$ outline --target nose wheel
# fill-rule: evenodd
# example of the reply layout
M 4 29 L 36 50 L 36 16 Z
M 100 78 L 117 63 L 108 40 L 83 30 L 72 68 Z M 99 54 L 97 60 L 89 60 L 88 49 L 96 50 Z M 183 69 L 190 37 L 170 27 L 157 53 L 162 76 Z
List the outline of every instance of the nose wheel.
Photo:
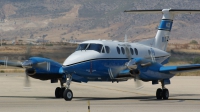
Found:
M 71 101 L 73 97 L 73 92 L 69 89 L 65 89 L 64 93 L 63 94 L 64 99 L 67 101 Z
M 66 75 L 66 86 L 67 86 L 65 90 L 64 89 L 63 98 L 67 101 L 71 101 L 73 97 L 73 92 L 68 88 L 70 88 L 70 84 L 72 79 L 72 76 L 70 75 Z

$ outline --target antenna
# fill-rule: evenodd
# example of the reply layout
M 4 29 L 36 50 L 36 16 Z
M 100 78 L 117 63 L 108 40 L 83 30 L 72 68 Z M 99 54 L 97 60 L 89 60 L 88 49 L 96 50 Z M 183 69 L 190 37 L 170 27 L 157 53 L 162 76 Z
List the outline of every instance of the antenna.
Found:
M 127 35 L 125 34 L 124 42 L 127 42 Z
M 1 47 L 2 45 L 2 36 L 0 34 L 1 38 Z

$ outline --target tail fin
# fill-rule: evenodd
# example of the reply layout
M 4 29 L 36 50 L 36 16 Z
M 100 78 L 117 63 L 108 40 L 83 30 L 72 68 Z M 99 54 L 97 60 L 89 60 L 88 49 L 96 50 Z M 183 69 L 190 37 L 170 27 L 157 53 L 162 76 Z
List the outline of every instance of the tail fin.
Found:
M 139 13 L 162 13 L 162 19 L 158 28 L 157 34 L 156 35 L 154 39 L 149 39 L 150 40 L 142 41 L 141 44 L 143 44 L 158 48 L 159 49 L 167 51 L 166 50 L 169 38 L 170 33 L 172 26 L 174 17 L 176 14 L 185 13 L 189 14 L 196 13 L 200 13 L 200 10 L 191 10 L 175 9 L 166 9 L 160 10 L 161 9 L 157 10 L 135 10 L 125 11 L 123 12 Z M 153 40 L 153 44 L 152 41 L 152 40 Z M 149 43 L 150 41 L 151 43 Z

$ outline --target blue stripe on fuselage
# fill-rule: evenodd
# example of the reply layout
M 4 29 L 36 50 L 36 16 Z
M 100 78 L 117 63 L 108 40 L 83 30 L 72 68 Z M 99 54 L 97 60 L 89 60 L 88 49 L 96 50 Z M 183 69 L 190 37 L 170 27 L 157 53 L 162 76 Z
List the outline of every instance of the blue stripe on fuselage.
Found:
M 123 59 L 125 58 L 119 59 L 114 59 L 110 58 L 112 59 L 96 59 L 88 60 L 86 61 L 73 64 L 72 64 L 69 66 L 63 66 L 63 70 L 68 73 L 71 74 L 75 74 L 82 77 L 86 78 L 89 81 L 111 81 L 112 79 L 110 75 L 113 75 L 113 77 L 116 77 L 117 74 L 124 70 L 123 68 L 125 68 L 124 64 L 130 60 L 126 59 Z M 159 72 L 157 70 L 150 69 L 150 71 L 148 70 L 149 68 L 148 66 L 146 71 L 145 72 L 142 68 L 140 75 L 142 79 L 149 80 L 157 80 L 161 78 L 163 76 L 159 74 L 161 73 L 157 73 L 156 72 L 157 76 L 156 74 L 155 76 L 155 71 Z M 110 69 L 112 72 L 112 74 L 110 73 L 109 72 Z M 154 71 L 154 72 L 150 72 L 152 70 Z M 147 70 L 148 72 L 146 72 Z M 166 79 L 166 76 L 165 77 Z
M 74 73 L 77 75 L 79 75 L 85 77 L 105 77 L 110 78 L 108 71 L 108 69 L 112 69 L 113 75 L 116 75 L 116 72 L 120 72 L 119 68 L 125 65 L 125 63 L 129 61 L 128 59 L 95 59 L 97 60 L 84 61 L 86 62 L 77 63 L 73 65 L 63 67 L 64 71 L 65 71 L 71 74 Z

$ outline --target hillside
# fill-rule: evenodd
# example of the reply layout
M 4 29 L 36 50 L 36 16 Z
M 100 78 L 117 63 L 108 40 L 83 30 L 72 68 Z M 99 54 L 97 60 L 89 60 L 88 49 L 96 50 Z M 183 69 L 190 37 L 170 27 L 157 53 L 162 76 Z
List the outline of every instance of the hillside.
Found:
M 136 40 L 144 38 L 149 38 L 154 37 L 157 30 L 157 27 L 162 16 L 158 14 L 153 15 L 147 14 L 148 15 L 136 14 L 138 15 L 127 14 L 123 12 L 124 10 L 135 9 L 160 9 L 164 8 L 195 9 L 199 9 L 200 5 L 200 0 L 194 0 L 190 1 L 186 0 L 184 2 L 181 0 L 170 0 L 166 1 L 162 0 L 114 0 L 116 1 L 110 0 L 7 0 L 5 1 L 0 1 L 0 21 L 0 33 L 4 40 L 12 40 L 16 39 L 25 41 L 28 38 L 40 38 L 46 35 L 46 39 L 53 41 L 63 41 L 68 40 L 73 37 L 79 40 L 94 39 L 102 39 L 123 40 L 124 35 L 127 34 L 130 40 Z M 197 15 L 178 15 L 175 19 L 173 26 L 173 29 L 171 33 L 172 40 L 180 40 L 184 41 L 192 38 L 198 40 L 200 33 L 199 31 L 200 27 L 200 15 L 196 14 Z

